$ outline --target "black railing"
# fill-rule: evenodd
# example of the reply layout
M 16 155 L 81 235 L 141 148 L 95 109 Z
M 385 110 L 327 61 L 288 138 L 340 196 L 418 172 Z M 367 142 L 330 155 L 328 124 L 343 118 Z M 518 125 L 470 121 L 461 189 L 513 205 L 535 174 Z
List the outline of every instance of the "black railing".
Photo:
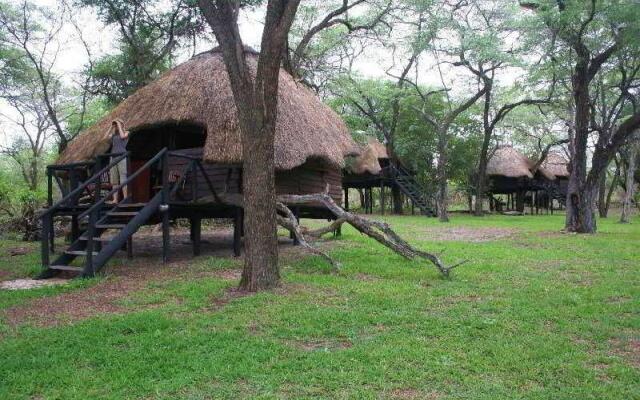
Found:
M 207 188 L 216 202 L 221 202 L 221 201 L 210 178 L 202 164 L 202 159 L 195 157 L 175 152 L 169 152 L 168 156 L 186 159 L 189 161 L 186 167 L 182 172 L 177 180 L 173 185 L 171 192 L 169 194 L 170 198 L 174 198 L 180 188 L 184 188 L 184 185 L 189 177 L 191 178 L 191 189 L 191 198 L 187 201 L 194 202 L 198 200 L 199 187 L 198 178 L 198 173 L 201 173 L 207 185 Z
M 107 173 L 117 164 L 128 157 L 128 153 L 123 153 L 115 156 L 109 164 L 95 173 L 90 177 L 80 183 L 72 182 L 71 185 L 72 189 L 58 201 L 47 208 L 40 216 L 42 220 L 41 255 L 43 265 L 47 267 L 50 265 L 49 256 L 54 247 L 54 229 L 53 225 L 55 213 L 64 207 L 74 207 L 78 206 L 78 198 L 91 184 L 95 184 L 94 201 L 99 198 L 101 186 L 99 181 L 103 174 Z M 74 169 L 80 167 L 87 168 L 88 166 L 95 165 L 95 162 L 83 162 L 56 166 L 49 166 L 50 176 L 57 171 L 74 171 Z M 77 224 L 78 218 L 73 216 L 72 227 L 74 239 L 77 239 Z M 74 173 L 68 178 L 73 179 Z M 49 203 L 53 203 L 51 199 Z

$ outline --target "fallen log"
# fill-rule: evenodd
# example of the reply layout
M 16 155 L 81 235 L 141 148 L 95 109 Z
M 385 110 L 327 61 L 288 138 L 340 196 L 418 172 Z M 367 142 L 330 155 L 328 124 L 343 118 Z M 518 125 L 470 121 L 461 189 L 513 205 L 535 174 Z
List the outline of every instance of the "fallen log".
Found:
M 340 264 L 325 253 L 313 246 L 306 240 L 306 236 L 319 237 L 327 233 L 333 232 L 343 224 L 347 223 L 363 234 L 368 236 L 405 258 L 411 260 L 423 259 L 433 264 L 444 277 L 449 278 L 452 270 L 468 261 L 464 260 L 453 265 L 448 266 L 435 254 L 416 249 L 403 239 L 384 222 L 371 220 L 346 211 L 341 207 L 330 197 L 327 190 L 323 193 L 300 195 L 281 195 L 277 196 L 278 224 L 291 232 L 295 236 L 302 246 L 310 252 L 323 258 L 336 270 L 339 268 Z M 302 205 L 323 206 L 333 213 L 336 219 L 326 226 L 315 230 L 310 230 L 300 226 L 296 217 L 289 207 L 293 205 Z M 242 195 L 235 194 L 233 195 L 220 195 L 220 200 L 224 203 L 236 206 L 243 207 Z

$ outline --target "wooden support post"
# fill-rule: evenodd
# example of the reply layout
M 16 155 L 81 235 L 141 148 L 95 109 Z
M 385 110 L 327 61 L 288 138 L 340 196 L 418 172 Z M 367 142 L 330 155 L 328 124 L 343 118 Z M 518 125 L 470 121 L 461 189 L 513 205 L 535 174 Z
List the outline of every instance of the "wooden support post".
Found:
M 299 219 L 300 211 L 299 207 L 295 207 L 292 211 L 298 223 L 299 223 Z M 291 232 L 294 246 L 298 246 L 300 244 L 299 240 L 297 236 Z
M 46 170 L 47 178 L 47 204 L 49 209 L 53 204 L 53 178 L 51 169 L 48 166 Z M 42 228 L 44 232 L 46 228 L 48 236 L 50 251 L 53 252 L 55 251 L 55 234 L 53 222 L 53 214 L 51 218 L 51 223 L 47 225 L 44 224 L 44 218 Z
M 345 211 L 349 211 L 349 189 L 350 188 L 346 187 L 344 189 L 344 199 Z
M 385 181 L 381 180 L 380 189 L 380 203 L 381 215 L 384 215 L 385 211 L 385 199 L 384 186 L 384 182 Z
M 78 219 L 76 215 L 72 215 L 71 228 L 71 238 L 72 236 L 71 242 L 73 242 L 77 240 L 79 236 L 79 224 Z
M 369 192 L 370 210 L 370 214 L 373 214 L 374 210 L 373 212 L 374 206 L 374 202 L 373 187 L 371 187 L 370 189 L 369 187 Z
M 50 231 L 47 227 L 52 219 L 51 215 L 47 213 L 43 216 L 42 220 L 43 226 L 41 242 L 41 255 L 42 265 L 45 270 L 49 267 L 50 263 L 49 256 L 50 251 L 49 246 L 49 237 Z
M 126 243 L 127 257 L 128 259 L 132 259 L 133 257 L 133 235 L 129 236 Z
M 168 202 L 169 198 L 168 171 L 168 158 L 165 152 L 162 158 L 162 199 L 160 209 L 162 216 L 163 249 L 163 263 L 167 263 L 170 249 L 170 236 L 169 213 L 169 207 Z
M 193 255 L 198 257 L 201 253 L 201 217 L 191 218 L 191 229 L 192 235 Z
M 241 252 L 241 241 L 243 226 L 243 214 L 242 209 L 238 207 L 236 210 L 234 217 L 234 227 L 233 244 L 233 248 L 234 256 L 236 257 L 240 256 Z

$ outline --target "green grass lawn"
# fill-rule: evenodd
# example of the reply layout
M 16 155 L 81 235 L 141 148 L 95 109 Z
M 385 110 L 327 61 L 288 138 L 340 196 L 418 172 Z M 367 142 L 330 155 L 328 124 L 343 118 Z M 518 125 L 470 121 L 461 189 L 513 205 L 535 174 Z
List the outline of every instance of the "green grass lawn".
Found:
M 426 250 L 445 251 L 443 258 L 449 263 L 470 259 L 446 281 L 428 264 L 408 262 L 351 229 L 345 229 L 342 238 L 331 242 L 330 253 L 344 265 L 336 275 L 317 257 L 283 257 L 283 285 L 279 290 L 235 298 L 227 290 L 238 283 L 221 272 L 241 268 L 239 261 L 202 256 L 192 261 L 187 269 L 195 271 L 148 282 L 117 301 L 124 313 L 95 315 L 50 327 L 30 323 L 10 324 L 3 314 L 16 307 L 28 307 L 43 297 L 79 294 L 109 283 L 113 278 L 101 278 L 63 288 L 38 289 L 27 292 L 0 292 L 0 399 L 124 399 L 312 398 L 485 399 L 640 399 L 640 221 L 620 226 L 614 218 L 599 221 L 599 234 L 590 236 L 560 234 L 563 216 L 487 217 L 455 216 L 447 226 L 425 217 L 384 217 L 389 223 L 414 244 Z M 0 271 L 18 271 L 10 276 L 33 272 L 37 254 L 0 258 Z M 16 245 L 3 242 L 0 251 Z

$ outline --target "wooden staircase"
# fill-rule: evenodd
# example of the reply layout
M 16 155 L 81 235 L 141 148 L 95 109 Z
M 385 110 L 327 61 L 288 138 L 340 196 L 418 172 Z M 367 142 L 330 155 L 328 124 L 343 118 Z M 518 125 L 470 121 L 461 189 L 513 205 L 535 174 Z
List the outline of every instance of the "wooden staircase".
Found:
M 132 235 L 154 216 L 159 216 L 163 224 L 163 259 L 167 259 L 168 239 L 168 203 L 170 185 L 167 179 L 167 152 L 166 147 L 128 177 L 126 180 L 103 195 L 97 185 L 91 203 L 74 217 L 85 227 L 73 241 L 54 261 L 50 263 L 50 245 L 52 241 L 49 235 L 52 230 L 53 219 L 58 209 L 67 209 L 69 202 L 77 198 L 77 194 L 84 192 L 89 185 L 96 182 L 123 158 L 118 158 L 89 178 L 61 200 L 43 213 L 42 257 L 43 271 L 38 278 L 43 279 L 52 277 L 63 271 L 75 272 L 84 277 L 94 276 L 108 261 L 114 254 L 126 245 L 130 246 Z M 149 201 L 144 203 L 133 203 L 126 199 L 115 205 L 106 204 L 118 190 L 128 185 L 145 170 L 158 166 L 162 173 L 162 182 L 161 189 L 155 193 Z M 114 235 L 105 236 L 106 232 L 115 231 Z M 80 258 L 82 263 L 74 262 Z
M 391 174 L 393 181 L 404 194 L 409 197 L 416 207 L 420 210 L 421 214 L 428 216 L 436 216 L 432 206 L 433 203 L 431 197 L 426 194 L 426 192 L 419 183 L 415 180 L 414 176 L 401 166 L 390 165 Z

